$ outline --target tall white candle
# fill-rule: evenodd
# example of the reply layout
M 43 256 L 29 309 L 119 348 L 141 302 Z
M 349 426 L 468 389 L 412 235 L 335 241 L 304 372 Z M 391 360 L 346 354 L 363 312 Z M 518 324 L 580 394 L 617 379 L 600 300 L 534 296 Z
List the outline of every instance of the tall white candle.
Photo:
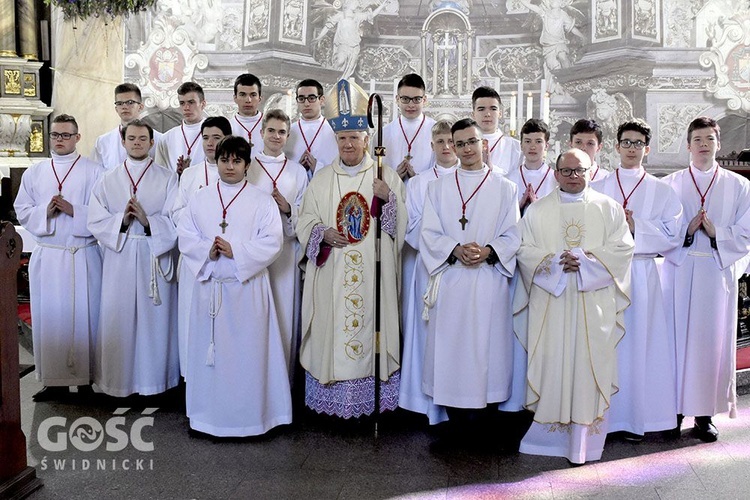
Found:
M 519 120 L 524 116 L 523 109 L 523 80 L 518 78 L 517 83 L 517 120 Z M 514 126 L 516 130 L 520 130 L 520 123 L 516 122 Z
M 533 99 L 532 94 L 530 91 L 527 95 L 526 112 L 526 119 L 529 120 L 533 118 Z
M 549 93 L 545 91 L 544 93 L 543 102 L 543 116 L 542 118 L 545 123 L 549 124 L 550 114 L 550 97 Z
M 514 136 L 517 129 L 517 92 L 512 92 L 510 107 L 510 116 L 509 120 L 510 130 L 511 135 Z

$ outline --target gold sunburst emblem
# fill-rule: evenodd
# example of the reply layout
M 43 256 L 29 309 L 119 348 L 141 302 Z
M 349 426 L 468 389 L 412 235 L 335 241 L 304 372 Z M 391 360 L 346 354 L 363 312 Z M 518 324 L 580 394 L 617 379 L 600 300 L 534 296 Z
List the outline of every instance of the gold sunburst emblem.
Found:
M 580 247 L 585 234 L 585 228 L 581 221 L 573 220 L 564 222 L 563 233 L 563 237 L 569 249 L 572 248 Z

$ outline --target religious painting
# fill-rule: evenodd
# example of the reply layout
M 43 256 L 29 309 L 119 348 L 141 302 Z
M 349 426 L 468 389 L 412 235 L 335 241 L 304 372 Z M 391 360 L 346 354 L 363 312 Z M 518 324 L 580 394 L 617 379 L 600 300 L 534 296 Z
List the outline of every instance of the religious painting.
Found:
M 300 0 L 285 0 L 282 4 L 282 8 L 281 15 L 279 20 L 280 24 L 280 41 L 304 45 L 306 44 L 307 25 L 306 21 L 307 17 L 307 2 Z
M 46 134 L 44 132 L 44 121 L 38 120 L 40 121 L 34 120 L 31 125 L 31 130 L 29 138 L 28 150 L 29 156 L 36 156 L 45 155 L 46 148 L 45 143 Z
M 621 38 L 621 12 L 622 8 L 621 4 L 621 0 L 592 0 L 593 21 L 592 26 L 592 43 L 597 43 Z
M 245 4 L 245 15 L 243 43 L 247 46 L 263 42 L 269 41 L 270 25 L 270 0 L 247 0 Z
M 336 222 L 338 231 L 345 235 L 351 244 L 356 244 L 363 240 L 367 235 L 369 231 L 371 216 L 368 203 L 362 195 L 358 192 L 350 192 L 342 197 L 337 209 L 337 218 Z
M 657 0 L 634 0 L 632 7 L 632 22 L 633 38 L 657 42 L 660 42 L 661 8 L 661 3 Z

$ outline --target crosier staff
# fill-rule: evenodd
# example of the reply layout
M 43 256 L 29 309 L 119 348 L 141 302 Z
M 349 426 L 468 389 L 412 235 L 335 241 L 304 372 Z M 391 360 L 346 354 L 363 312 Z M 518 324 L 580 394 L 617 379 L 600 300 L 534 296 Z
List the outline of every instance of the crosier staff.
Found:
M 379 204 L 375 210 L 376 223 L 375 256 L 375 317 L 374 321 L 375 327 L 375 381 L 374 385 L 375 405 L 374 434 L 376 439 L 378 435 L 378 425 L 380 413 L 380 353 L 381 309 L 381 219 L 382 209 L 380 200 L 375 201 Z M 374 154 L 377 160 L 376 175 L 377 179 L 382 180 L 382 168 L 383 158 L 386 153 L 386 149 L 382 144 L 382 99 L 378 94 L 374 93 L 369 96 L 367 111 L 368 127 L 375 128 L 372 115 L 373 105 L 377 104 L 377 144 L 374 148 Z

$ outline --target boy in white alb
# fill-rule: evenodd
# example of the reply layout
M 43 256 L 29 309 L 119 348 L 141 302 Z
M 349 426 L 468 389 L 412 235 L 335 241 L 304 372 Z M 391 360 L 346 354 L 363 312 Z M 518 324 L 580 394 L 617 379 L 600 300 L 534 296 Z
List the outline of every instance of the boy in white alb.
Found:
M 156 164 L 147 154 L 153 143 L 152 128 L 139 120 L 133 120 L 123 130 L 123 142 L 129 156 L 121 165 L 108 171 L 94 186 L 89 207 L 88 227 L 103 249 L 103 271 L 99 334 L 95 355 L 94 381 L 108 395 L 122 397 L 137 393 L 143 395 L 159 394 L 179 383 L 179 361 L 177 335 L 177 301 L 175 248 L 177 240 L 176 230 L 169 215 L 177 195 L 178 179 L 174 171 Z
M 115 99 L 114 106 L 122 124 L 97 138 L 92 155 L 92 160 L 98 163 L 105 168 L 112 168 L 122 163 L 128 155 L 122 144 L 122 127 L 134 119 L 139 117 L 144 108 L 141 92 L 137 85 L 130 83 L 124 83 L 115 87 L 114 94 Z M 155 144 L 159 142 L 162 134 L 154 131 Z M 155 147 L 151 147 L 150 155 L 155 155 Z
M 191 429 L 221 437 L 237 437 L 259 435 L 278 425 L 292 423 L 292 409 L 289 383 L 267 268 L 281 252 L 283 241 L 282 226 L 277 205 L 271 197 L 252 186 L 244 177 L 250 163 L 250 146 L 242 137 L 227 136 L 216 147 L 220 180 L 195 194 L 178 226 L 179 244 L 184 262 L 197 277 L 194 287 L 188 343 L 189 375 L 186 384 L 186 407 Z
M 154 160 L 157 165 L 162 165 L 176 172 L 178 176 L 193 163 L 201 162 L 204 158 L 203 149 L 200 144 L 201 134 L 201 124 L 203 120 L 203 111 L 206 104 L 202 87 L 194 82 L 184 82 L 177 90 L 180 109 L 183 119 L 181 124 L 167 131 L 162 137 L 156 148 L 156 155 Z
M 403 76 L 397 86 L 397 96 L 399 111 L 399 116 L 391 122 L 383 127 L 383 144 L 386 148 L 386 154 L 384 164 L 394 166 L 400 177 L 405 181 L 414 176 L 431 168 L 434 162 L 430 139 L 430 132 L 436 120 L 424 115 L 423 108 L 427 101 L 424 79 L 414 73 Z
M 270 194 L 277 203 L 283 225 L 284 241 L 282 253 L 268 268 L 288 370 L 291 379 L 297 361 L 298 325 L 301 303 L 301 274 L 297 263 L 300 257 L 300 247 L 296 235 L 297 218 L 303 195 L 308 183 L 307 173 L 300 164 L 287 158 L 282 149 L 286 145 L 290 124 L 289 117 L 280 109 L 274 109 L 267 112 L 263 118 L 262 133 L 264 150 L 255 154 L 247 175 L 249 182 L 261 190 Z
M 171 215 L 175 226 L 179 225 L 179 220 L 194 194 L 199 190 L 208 186 L 215 184 L 219 177 L 215 157 L 216 146 L 226 136 L 231 134 L 231 127 L 229 121 L 224 117 L 209 117 L 201 124 L 202 145 L 205 157 L 201 163 L 194 164 L 185 170 L 180 178 L 178 193 Z M 181 376 L 186 377 L 187 357 L 187 338 L 193 287 L 195 279 L 188 266 L 180 264 L 178 279 L 178 334 Z
M 716 155 L 721 146 L 719 125 L 714 119 L 703 116 L 695 119 L 688 127 L 687 138 L 691 161 L 689 167 L 663 178 L 676 192 L 682 203 L 686 225 L 683 244 L 676 252 L 666 255 L 663 271 L 663 283 L 668 312 L 675 330 L 677 370 L 677 426 L 674 431 L 675 437 L 679 436 L 683 415 L 695 416 L 694 433 L 701 441 L 710 442 L 718 440 L 718 431 L 712 421 L 712 415 L 729 411 L 730 418 L 736 418 L 736 354 L 738 281 L 747 267 L 750 244 L 750 181 L 717 165 Z
M 430 277 L 424 264 L 417 253 L 414 272 L 410 281 L 402 284 L 403 349 L 401 383 L 399 393 L 399 406 L 408 410 L 427 415 L 431 425 L 448 419 L 444 408 L 433 404 L 432 399 L 422 391 L 422 376 L 424 357 L 424 348 L 427 335 L 427 323 L 423 318 L 424 302 L 423 298 Z M 408 221 L 405 240 L 414 251 L 418 252 L 423 208 L 428 185 L 443 176 L 452 174 L 459 166 L 450 129 L 452 124 L 445 120 L 439 120 L 432 128 L 431 133 L 432 139 L 431 143 L 436 160 L 432 168 L 412 178 L 407 185 L 406 202 Z
M 508 173 L 507 177 L 516 184 L 518 188 L 519 206 L 522 214 L 531 203 L 553 191 L 557 186 L 553 170 L 545 161 L 550 133 L 548 125 L 544 121 L 537 119 L 530 119 L 522 127 L 520 132 L 521 146 L 524 159 L 522 164 Z
M 585 152 L 589 156 L 592 165 L 590 173 L 590 182 L 595 182 L 603 179 L 610 175 L 610 172 L 600 167 L 596 161 L 596 157 L 603 145 L 603 134 L 601 126 L 595 120 L 585 119 L 580 119 L 574 123 L 570 131 L 570 147 L 579 149 Z
M 504 134 L 499 127 L 499 121 L 502 116 L 503 111 L 501 99 L 497 91 L 489 87 L 483 86 L 477 88 L 472 95 L 472 117 L 481 129 L 485 143 L 486 162 L 499 170 L 503 175 L 507 175 L 511 170 L 518 167 L 522 160 L 522 155 L 519 141 Z
M 609 417 L 609 432 L 622 432 L 625 440 L 640 441 L 645 433 L 673 429 L 676 425 L 676 390 L 675 347 L 673 331 L 669 329 L 656 257 L 673 251 L 683 245 L 682 206 L 674 190 L 668 185 L 645 171 L 643 161 L 650 151 L 651 128 L 641 119 L 622 123 L 618 128 L 616 149 L 620 156 L 620 164 L 613 174 L 592 184 L 592 188 L 612 198 L 623 205 L 628 225 L 635 241 L 634 255 L 631 270 L 631 282 L 639 284 L 631 290 L 631 305 L 625 312 L 625 335 L 617 346 L 619 391 L 612 396 Z
M 230 121 L 233 130 L 232 134 L 239 137 L 242 137 L 249 142 L 253 153 L 258 152 L 263 150 L 263 141 L 261 133 L 262 122 L 264 114 L 259 109 L 262 99 L 262 85 L 257 76 L 247 73 L 239 75 L 235 80 L 234 85 L 234 101 L 238 107 L 238 111 Z
M 519 215 L 515 186 L 502 175 L 483 162 L 482 134 L 476 122 L 467 118 L 457 122 L 451 128 L 455 151 L 462 164 L 456 171 L 429 184 L 425 201 L 420 236 L 420 256 L 431 278 L 425 298 L 428 333 L 426 337 L 422 389 L 437 404 L 446 406 L 451 423 L 459 433 L 486 440 L 498 404 L 510 396 L 512 369 L 512 348 L 513 336 L 510 282 L 514 272 L 520 240 L 517 227 Z M 457 311 L 472 311 L 462 315 Z
M 42 381 L 44 388 L 33 396 L 34 401 L 45 401 L 67 394 L 69 385 L 88 386 L 91 380 L 92 357 L 98 324 L 102 261 L 100 249 L 86 225 L 90 195 L 93 185 L 103 173 L 102 167 L 76 153 L 76 145 L 80 139 L 77 122 L 72 116 L 63 114 L 52 120 L 50 138 L 52 158 L 40 161 L 24 172 L 14 206 L 19 222 L 35 238 L 37 245 L 32 253 L 29 267 L 35 367 L 38 380 Z
M 338 151 L 334 132 L 327 120 L 322 116 L 322 107 L 325 102 L 324 89 L 318 81 L 310 79 L 300 81 L 296 90 L 296 101 L 301 118 L 292 124 L 289 133 L 289 137 L 285 150 L 288 157 L 302 165 L 308 172 L 308 177 L 312 177 L 318 170 L 332 163 Z

